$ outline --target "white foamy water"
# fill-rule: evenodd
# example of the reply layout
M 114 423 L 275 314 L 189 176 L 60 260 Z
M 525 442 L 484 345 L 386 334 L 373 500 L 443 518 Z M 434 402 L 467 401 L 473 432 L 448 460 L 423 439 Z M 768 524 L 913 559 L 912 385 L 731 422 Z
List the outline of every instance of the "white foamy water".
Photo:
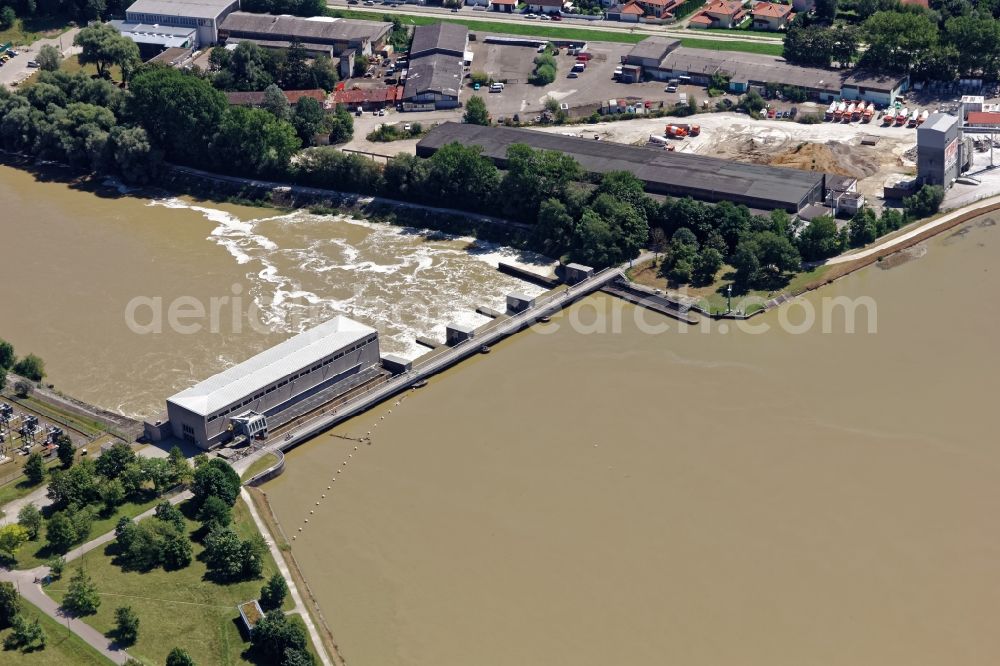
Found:
M 338 313 L 374 326 L 380 331 L 383 351 L 413 358 L 427 351 L 415 342 L 419 335 L 443 340 L 447 323 L 478 326 L 489 320 L 474 311 L 480 305 L 503 311 L 507 292 L 518 291 L 534 296 L 544 289 L 498 272 L 499 261 L 518 262 L 521 258 L 516 250 L 467 238 L 420 229 L 399 227 L 338 215 L 316 215 L 303 211 L 245 219 L 220 209 L 190 204 L 179 198 L 152 201 L 150 205 L 195 211 L 216 225 L 206 238 L 224 248 L 238 265 L 247 266 L 245 292 L 259 310 L 261 322 L 271 331 L 290 334 L 306 329 Z M 527 257 L 537 270 L 541 257 Z

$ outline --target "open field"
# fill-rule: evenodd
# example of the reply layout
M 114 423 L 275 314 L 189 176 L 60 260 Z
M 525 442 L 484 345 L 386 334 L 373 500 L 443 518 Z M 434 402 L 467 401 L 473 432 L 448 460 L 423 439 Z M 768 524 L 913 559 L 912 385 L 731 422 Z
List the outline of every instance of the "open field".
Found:
M 48 17 L 44 18 L 17 19 L 12 27 L 5 30 L 0 31 L 0 44 L 11 42 L 15 47 L 30 44 L 42 38 L 58 36 L 70 29 L 71 25 L 66 17 Z
M 119 606 L 130 604 L 140 618 L 139 640 L 129 651 L 133 656 L 148 664 L 162 664 L 168 652 L 176 646 L 185 649 L 198 664 L 228 665 L 250 663 L 244 654 L 249 645 L 241 632 L 236 604 L 258 597 L 261 585 L 278 569 L 269 554 L 265 554 L 263 577 L 257 580 L 230 584 L 218 584 L 209 580 L 205 564 L 197 559 L 204 549 L 196 542 L 193 551 L 195 559 L 184 569 L 167 572 L 160 568 L 144 573 L 126 572 L 114 564 L 108 548 L 93 550 L 69 566 L 63 580 L 53 584 L 48 593 L 59 602 L 63 598 L 67 581 L 74 567 L 82 564 L 95 582 L 102 597 L 102 603 L 96 615 L 86 618 L 86 622 L 102 632 L 109 632 L 114 624 L 114 610 Z M 243 539 L 257 533 L 244 502 L 239 499 L 233 511 L 234 527 Z M 188 531 L 195 531 L 200 524 L 188 520 Z
M 6 650 L 0 651 L 0 663 L 6 664 L 10 663 L 26 666 L 103 666 L 110 662 L 77 636 L 22 598 L 23 613 L 27 619 L 38 618 L 46 637 L 46 647 L 42 650 L 30 652 L 10 651 Z M 11 629 L 0 630 L 0 643 L 11 633 Z

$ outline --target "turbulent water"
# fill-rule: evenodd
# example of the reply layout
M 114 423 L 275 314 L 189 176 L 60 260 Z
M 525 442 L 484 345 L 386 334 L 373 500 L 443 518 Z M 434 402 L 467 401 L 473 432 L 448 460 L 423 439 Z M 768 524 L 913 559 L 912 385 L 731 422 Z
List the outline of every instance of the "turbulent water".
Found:
M 949 234 L 894 267 L 867 269 L 753 321 L 750 331 L 726 323 L 682 331 L 668 322 L 603 296 L 581 302 L 563 317 L 495 347 L 492 354 L 463 364 L 402 399 L 336 430 L 351 437 L 373 432 L 371 446 L 326 435 L 291 452 L 285 474 L 264 487 L 347 662 L 385 666 L 684 664 L 689 666 L 939 664 L 984 665 L 1000 662 L 1000 532 L 996 529 L 1000 460 L 994 421 L 1000 378 L 995 329 L 1000 316 L 1000 233 L 988 219 Z M 863 307 L 850 334 L 842 311 L 823 318 L 824 303 L 860 297 L 876 307 L 871 334 Z
M 383 351 L 413 357 L 422 352 L 414 339 L 420 335 L 443 339 L 446 323 L 480 324 L 487 320 L 474 312 L 477 305 L 503 310 L 508 291 L 539 293 L 541 289 L 497 272 L 497 261 L 544 261 L 470 239 L 335 216 L 289 213 L 172 198 L 153 199 L 108 188 L 95 195 L 55 182 L 37 182 L 31 174 L 0 166 L 0 201 L 5 202 L 0 224 L 0 336 L 11 341 L 21 353 L 33 352 L 45 358 L 50 381 L 78 398 L 133 415 L 152 415 L 163 409 L 163 398 L 334 314 L 344 314 L 379 329 Z M 169 325 L 172 304 L 180 314 L 201 306 L 204 317 L 174 317 L 180 328 Z M 154 326 L 154 313 L 161 313 L 162 325 Z

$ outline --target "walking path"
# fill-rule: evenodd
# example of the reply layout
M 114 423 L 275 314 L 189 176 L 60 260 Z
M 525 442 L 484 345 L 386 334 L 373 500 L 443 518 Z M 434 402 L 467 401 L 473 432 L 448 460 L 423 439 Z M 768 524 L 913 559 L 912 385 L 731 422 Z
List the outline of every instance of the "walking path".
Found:
M 2 507 L 4 514 L 0 519 L 0 527 L 17 522 L 18 514 L 23 507 L 30 503 L 34 503 L 37 508 L 41 509 L 51 504 L 52 500 L 47 497 L 47 485 L 43 485 L 27 494 L 23 497 L 13 500 Z
M 54 620 L 64 625 L 99 652 L 117 664 L 124 664 L 129 657 L 126 651 L 117 647 L 105 636 L 81 620 L 63 614 L 54 600 L 44 593 L 39 581 L 49 574 L 49 568 L 45 565 L 26 570 L 0 570 L 0 580 L 14 583 L 20 594 Z M 114 539 L 116 534 L 112 530 L 68 552 L 65 556 L 67 562 L 77 559 Z M 22 502 L 22 506 L 33 495 L 47 491 L 46 485 L 25 497 L 10 503 L 3 507 L 10 517 L 12 505 Z M 167 501 L 175 505 L 188 499 L 193 495 L 189 490 L 170 497 Z M 136 516 L 133 520 L 138 521 L 151 516 L 155 513 L 155 507 Z M 15 518 L 18 508 L 12 511 Z
M 289 613 L 297 613 L 302 619 L 309 633 L 320 659 L 325 666 L 334 666 L 323 644 L 319 633 L 304 603 L 286 563 L 273 538 L 267 526 L 262 520 L 251 497 L 245 487 L 241 489 L 241 496 L 249 509 L 251 515 L 259 531 L 263 537 L 280 571 L 286 582 L 295 605 Z
M 1000 205 L 1000 196 L 994 196 L 971 205 L 952 211 L 925 223 L 901 235 L 860 251 L 834 257 L 826 261 L 826 265 L 846 263 L 866 258 L 884 251 L 936 228 L 945 225 L 959 217 L 980 210 L 984 212 L 992 206 Z

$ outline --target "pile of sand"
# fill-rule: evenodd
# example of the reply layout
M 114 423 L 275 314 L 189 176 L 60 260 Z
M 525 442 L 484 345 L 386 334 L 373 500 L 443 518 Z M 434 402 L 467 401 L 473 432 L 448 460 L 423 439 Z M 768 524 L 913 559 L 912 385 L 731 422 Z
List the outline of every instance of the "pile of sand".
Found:
M 852 146 L 837 142 L 830 142 L 826 144 L 803 142 L 787 150 L 767 157 L 763 162 L 771 165 L 824 172 L 856 178 L 865 178 L 877 173 L 880 167 L 880 158 L 877 150 L 863 146 Z

